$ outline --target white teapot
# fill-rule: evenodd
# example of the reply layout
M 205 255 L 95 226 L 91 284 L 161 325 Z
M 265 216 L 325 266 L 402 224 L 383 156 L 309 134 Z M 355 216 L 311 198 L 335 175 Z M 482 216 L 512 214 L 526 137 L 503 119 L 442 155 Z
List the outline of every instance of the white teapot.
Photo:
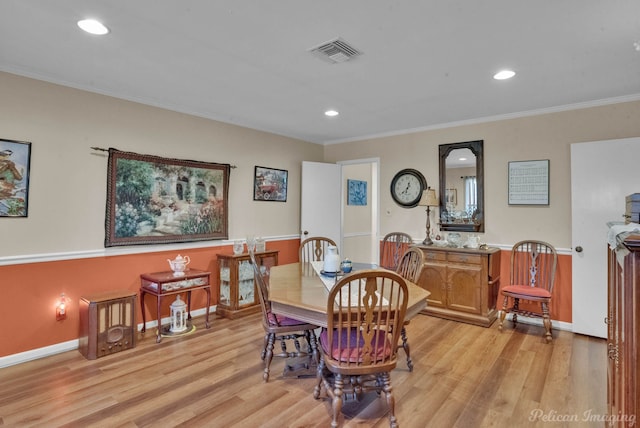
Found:
M 170 267 L 174 272 L 174 276 L 183 276 L 187 266 L 190 262 L 189 256 L 181 257 L 183 256 L 179 255 L 173 260 L 166 259 L 169 263 Z

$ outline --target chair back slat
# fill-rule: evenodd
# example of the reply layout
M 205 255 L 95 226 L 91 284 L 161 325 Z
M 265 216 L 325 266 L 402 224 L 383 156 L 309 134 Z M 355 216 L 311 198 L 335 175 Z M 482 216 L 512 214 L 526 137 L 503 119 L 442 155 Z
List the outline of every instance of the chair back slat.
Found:
M 380 266 L 390 270 L 396 270 L 402 256 L 413 243 L 413 239 L 409 234 L 401 232 L 393 232 L 386 235 L 385 236 L 382 241 L 380 257 Z
M 379 366 L 388 368 L 391 363 L 395 366 L 397 346 L 406 312 L 408 293 L 406 282 L 402 277 L 394 272 L 378 269 L 359 271 L 344 277 L 333 287 L 329 294 L 327 306 L 328 320 L 327 336 L 332 364 L 343 367 L 374 367 Z
M 552 292 L 555 280 L 555 275 L 557 267 L 557 253 L 554 247 L 547 243 L 542 241 L 529 240 L 527 241 L 520 241 L 513 246 L 511 254 L 511 266 L 510 285 L 527 285 L 533 287 L 540 287 Z
M 299 249 L 299 260 L 301 263 L 313 261 L 323 261 L 329 245 L 336 246 L 336 243 L 332 239 L 324 237 L 310 237 L 301 242 Z
M 259 298 L 263 319 L 263 323 L 267 326 L 277 321 L 276 317 L 270 317 L 271 313 L 271 303 L 268 297 L 269 291 L 269 287 L 270 267 L 267 265 L 259 265 L 252 250 L 250 250 L 249 253 L 251 262 L 254 272 L 254 279 L 256 288 Z

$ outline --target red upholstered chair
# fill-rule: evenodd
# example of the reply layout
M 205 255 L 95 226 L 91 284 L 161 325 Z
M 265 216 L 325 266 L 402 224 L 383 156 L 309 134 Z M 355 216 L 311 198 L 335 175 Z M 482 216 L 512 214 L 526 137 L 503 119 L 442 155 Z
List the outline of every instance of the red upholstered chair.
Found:
M 400 260 L 402 256 L 413 243 L 412 237 L 409 234 L 401 232 L 393 232 L 388 234 L 383 238 L 380 259 L 380 267 L 395 271 L 397 268 Z
M 332 427 L 337 427 L 344 397 L 361 398 L 363 394 L 374 391 L 385 396 L 389 411 L 390 423 L 392 427 L 398 426 L 394 411 L 395 404 L 389 373 L 396 367 L 398 343 L 406 312 L 408 296 L 406 281 L 397 273 L 381 269 L 357 271 L 340 279 L 330 291 L 327 304 L 328 326 L 320 335 L 321 352 L 322 356 L 318 370 L 318 382 L 314 389 L 314 398 L 318 399 L 323 388 L 332 402 Z
M 400 260 L 397 270 L 397 273 L 407 280 L 417 284 L 422 270 L 424 259 L 422 251 L 416 247 L 410 247 L 404 254 Z M 406 320 L 402 328 L 401 334 L 402 342 L 401 346 L 404 350 L 407 357 L 407 364 L 409 371 L 413 371 L 413 364 L 410 355 L 410 347 L 406 332 L 406 327 L 410 322 Z
M 259 266 L 256 262 L 254 251 L 249 252 L 254 271 L 254 275 L 263 317 L 262 322 L 265 333 L 263 349 L 261 353 L 261 358 L 264 362 L 264 369 L 263 378 L 264 382 L 268 382 L 271 362 L 274 356 L 286 358 L 303 357 L 311 357 L 316 364 L 319 359 L 319 355 L 315 330 L 318 326 L 275 314 L 271 310 L 271 303 L 268 296 L 269 266 Z M 280 342 L 281 352 L 274 354 L 274 345 L 276 341 Z M 293 343 L 295 350 L 289 351 L 286 342 Z M 300 338 L 306 339 L 306 349 L 301 346 Z
M 516 325 L 518 315 L 542 317 L 545 330 L 545 337 L 548 344 L 552 339 L 552 328 L 549 310 L 557 265 L 557 254 L 555 248 L 546 242 L 531 240 L 518 242 L 513 246 L 511 254 L 511 264 L 510 285 L 502 288 L 501 293 L 504 297 L 503 307 L 500 314 L 499 330 L 502 330 L 507 313 L 512 313 L 512 322 Z M 520 308 L 520 300 L 523 300 L 540 303 L 541 308 L 539 312 L 527 310 Z M 508 307 L 511 301 L 513 306 Z

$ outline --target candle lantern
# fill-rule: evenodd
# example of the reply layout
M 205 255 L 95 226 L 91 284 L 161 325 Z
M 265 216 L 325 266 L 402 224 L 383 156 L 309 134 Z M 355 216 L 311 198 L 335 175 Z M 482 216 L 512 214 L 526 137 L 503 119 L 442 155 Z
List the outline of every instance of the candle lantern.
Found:
M 176 300 L 170 305 L 171 315 L 171 323 L 170 332 L 174 333 L 178 333 L 183 332 L 187 329 L 187 312 L 186 310 L 187 306 L 185 302 L 181 300 L 180 295 L 177 295 Z

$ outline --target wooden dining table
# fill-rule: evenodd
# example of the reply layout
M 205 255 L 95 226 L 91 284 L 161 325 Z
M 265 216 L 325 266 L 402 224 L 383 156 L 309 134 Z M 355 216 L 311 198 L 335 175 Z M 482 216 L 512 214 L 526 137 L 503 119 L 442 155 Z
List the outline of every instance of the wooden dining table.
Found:
M 270 274 L 269 298 L 273 312 L 282 315 L 323 327 L 327 327 L 327 303 L 329 292 L 320 275 L 309 261 L 301 263 L 293 263 L 271 267 Z M 429 292 L 412 282 L 407 281 L 409 296 L 405 319 L 409 320 L 426 307 Z M 358 270 L 354 264 L 354 273 Z

